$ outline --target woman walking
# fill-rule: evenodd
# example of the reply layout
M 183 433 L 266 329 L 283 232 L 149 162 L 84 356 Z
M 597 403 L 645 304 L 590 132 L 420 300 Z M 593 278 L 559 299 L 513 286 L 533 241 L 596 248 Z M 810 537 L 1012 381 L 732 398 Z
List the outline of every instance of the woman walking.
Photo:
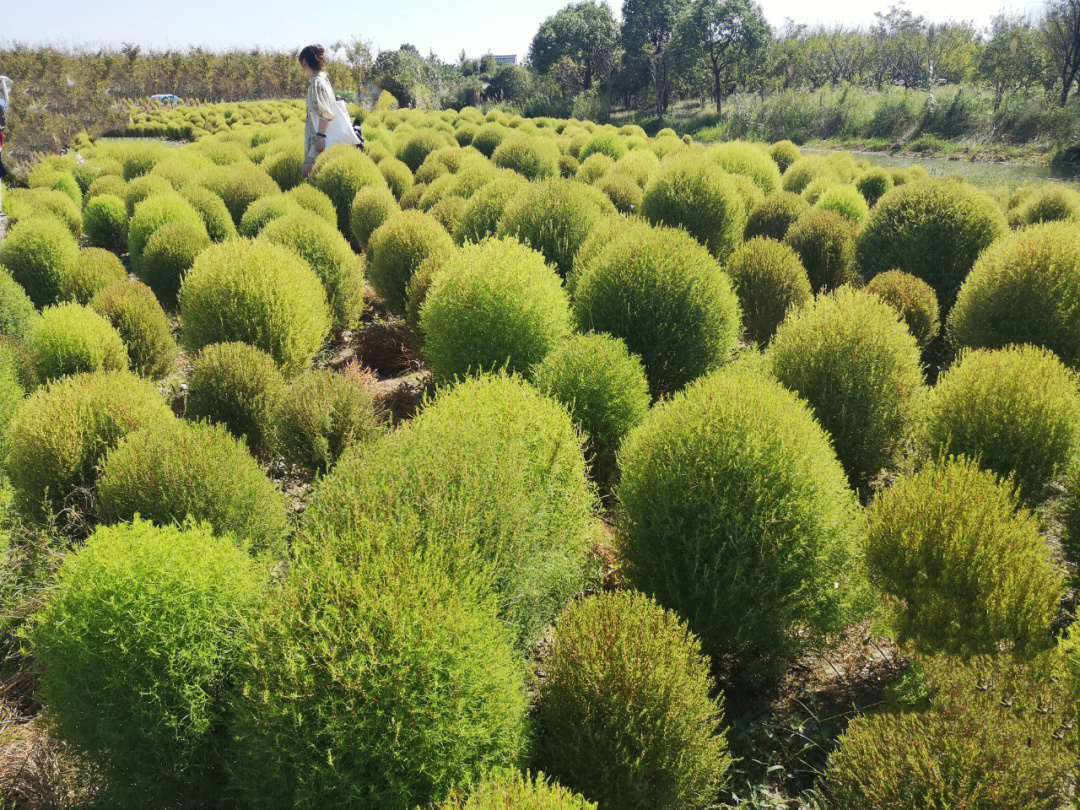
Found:
M 300 51 L 299 60 L 306 76 L 310 79 L 306 97 L 305 160 L 301 171 L 304 178 L 308 176 L 318 155 L 325 148 L 327 127 L 335 115 L 335 96 L 325 70 L 326 58 L 325 49 L 320 45 L 308 45 Z

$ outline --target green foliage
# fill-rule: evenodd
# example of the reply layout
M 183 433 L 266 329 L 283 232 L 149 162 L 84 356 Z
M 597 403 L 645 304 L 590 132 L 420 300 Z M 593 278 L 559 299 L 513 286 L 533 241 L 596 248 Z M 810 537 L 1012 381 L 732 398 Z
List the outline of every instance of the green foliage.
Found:
M 218 536 L 232 536 L 240 547 L 261 550 L 280 548 L 289 529 L 285 500 L 244 446 L 222 426 L 171 419 L 125 436 L 103 459 L 98 487 L 98 502 L 104 522 L 132 521 L 137 515 L 159 526 L 182 525 L 189 519 L 206 524 Z
M 161 529 L 139 520 L 135 524 L 99 529 L 88 542 L 65 559 L 45 606 L 35 617 L 28 635 L 32 654 L 43 666 L 36 694 L 46 708 L 59 737 L 104 772 L 112 801 L 119 806 L 161 806 L 209 800 L 222 790 L 220 765 L 226 689 L 243 651 L 242 620 L 253 611 L 261 589 L 258 569 L 241 551 L 202 528 Z
M 136 207 L 142 202 L 151 196 L 162 195 L 171 195 L 175 190 L 168 180 L 159 176 L 151 175 L 137 178 L 128 183 L 124 190 L 124 198 L 129 217 L 133 214 Z
M 757 145 L 742 141 L 728 141 L 708 148 L 707 157 L 716 163 L 725 171 L 731 174 L 749 177 L 767 195 L 771 195 L 781 187 L 781 172 L 777 164 L 768 153 Z
M 937 297 L 933 289 L 925 282 L 903 271 L 893 270 L 875 276 L 866 287 L 867 291 L 875 294 L 896 311 L 920 346 L 925 348 L 940 332 L 940 311 Z
M 775 378 L 810 404 L 820 425 L 830 434 L 837 456 L 853 482 L 864 481 L 897 462 L 899 453 L 913 433 L 924 391 L 919 346 L 889 304 L 866 292 L 843 287 L 793 312 L 778 328 L 769 349 L 769 362 Z
M 127 279 L 127 272 L 118 257 L 113 253 L 102 248 L 91 247 L 80 250 L 76 261 L 67 274 L 60 279 L 59 290 L 59 300 L 64 301 L 73 301 L 80 304 L 87 304 L 97 292 L 115 282 Z
M 581 149 L 576 158 L 580 161 L 584 161 L 591 155 L 597 153 L 603 154 L 616 161 L 627 154 L 628 149 L 624 140 L 614 131 L 607 129 L 600 129 L 593 134 Z
M 551 139 L 540 136 L 532 136 L 515 134 L 502 141 L 492 154 L 491 159 L 496 166 L 512 170 L 522 175 L 528 180 L 535 181 L 559 175 L 559 149 Z
M 491 122 L 481 126 L 472 139 L 471 145 L 487 157 L 491 158 L 495 150 L 509 134 L 508 129 L 499 123 Z
M 796 253 L 787 245 L 770 238 L 757 237 L 747 241 L 734 252 L 725 266 L 725 271 L 730 278 L 739 301 L 747 337 L 761 345 L 768 344 L 780 324 L 789 313 L 811 300 L 813 296 L 807 274 Z
M 351 205 L 360 189 L 368 186 L 385 187 L 387 182 L 379 168 L 360 150 L 344 144 L 340 149 L 331 148 L 324 151 L 316 161 L 309 178 L 311 183 L 330 198 L 337 213 L 338 228 L 343 233 L 349 233 L 349 221 Z
M 310 473 L 325 473 L 348 448 L 379 433 L 384 421 L 380 408 L 375 403 L 372 393 L 359 378 L 348 373 L 336 373 L 327 369 L 316 369 L 296 377 L 280 397 L 274 418 L 275 449 L 286 461 Z
M 401 200 L 405 194 L 414 187 L 414 177 L 408 166 L 401 161 L 391 157 L 387 157 L 378 163 L 378 168 L 384 177 L 387 186 L 397 200 Z
M 456 243 L 461 245 L 467 242 L 478 242 L 497 233 L 500 220 L 508 206 L 513 204 L 518 195 L 531 190 L 524 180 L 515 174 L 508 174 L 494 179 L 484 185 L 469 198 L 454 227 L 453 236 Z
M 127 242 L 128 214 L 123 200 L 111 194 L 102 194 L 89 200 L 83 213 L 83 229 L 89 245 L 119 253 L 123 251 Z
M 96 479 L 98 463 L 107 450 L 128 433 L 172 418 L 171 413 L 154 387 L 127 372 L 105 372 L 67 377 L 31 394 L 15 414 L 9 434 L 8 476 L 15 492 L 15 504 L 24 515 L 36 518 L 48 517 L 50 512 L 59 513 L 75 490 L 91 487 Z
M 855 185 L 836 185 L 825 190 L 818 198 L 814 205 L 815 209 L 834 211 L 849 220 L 857 224 L 861 223 L 869 214 L 870 209 L 863 195 Z
M 604 807 L 675 809 L 712 807 L 731 762 L 721 725 L 723 721 L 722 701 L 711 697 L 714 687 L 700 643 L 679 617 L 642 594 L 619 592 L 591 597 L 572 604 L 557 621 L 553 641 L 545 654 L 538 715 L 544 738 L 540 758 L 552 775 Z
M 107 319 L 117 331 L 126 347 L 131 369 L 143 376 L 155 379 L 163 377 L 171 372 L 177 353 L 177 346 L 172 334 L 171 323 L 151 289 L 140 282 L 124 279 L 105 288 L 95 295 L 91 303 L 92 309 Z
M 294 188 L 287 192 L 287 196 L 295 200 L 304 209 L 316 214 L 333 226 L 337 224 L 337 215 L 333 203 L 326 194 L 313 186 L 306 183 Z
M 0 336 L 18 339 L 23 339 L 28 332 L 30 326 L 37 316 L 37 310 L 22 286 L 15 281 L 2 265 L 0 265 Z
M 405 211 L 393 216 L 373 232 L 369 240 L 368 253 L 369 260 L 368 273 L 371 285 L 379 294 L 392 312 L 399 315 L 404 314 L 406 303 L 406 289 L 412 275 L 423 261 L 430 256 L 453 251 L 454 243 L 445 229 L 433 217 L 414 211 Z
M 780 191 L 769 196 L 750 211 L 743 234 L 745 240 L 749 240 L 758 237 L 766 237 L 776 240 L 783 240 L 792 226 L 811 210 L 810 204 L 800 195 L 785 191 Z
M 245 343 L 215 343 L 203 349 L 193 361 L 188 380 L 187 417 L 194 419 L 203 419 L 224 424 L 235 437 L 245 438 L 249 448 L 258 457 L 268 457 L 272 448 L 274 415 L 286 388 L 285 380 L 272 358 L 263 351 Z
M 1009 212 L 1008 217 L 1009 226 L 1015 229 L 1047 222 L 1061 221 L 1080 222 L 1080 194 L 1068 187 L 1057 183 L 1034 191 L 1024 202 Z
M 211 241 L 206 231 L 187 222 L 172 222 L 162 226 L 155 231 L 148 241 L 139 266 L 139 277 L 151 288 L 164 307 L 175 309 L 181 282 L 200 252 L 210 245 Z
M 1019 346 L 996 350 L 965 350 L 942 376 L 929 394 L 923 444 L 929 455 L 965 455 L 1004 478 L 1012 477 L 1022 499 L 1031 503 L 1041 499 L 1044 489 L 1080 447 L 1080 399 L 1076 378 L 1051 352 L 1033 346 Z
M 235 225 L 239 227 L 243 216 L 249 206 L 261 197 L 280 193 L 280 188 L 265 171 L 251 163 L 238 162 L 226 167 L 222 174 L 222 184 L 213 190 L 221 196 Z
M 504 627 L 497 621 L 490 602 L 431 562 L 392 560 L 375 551 L 371 556 L 341 558 L 339 548 L 301 542 L 281 586 L 270 594 L 254 627 L 233 710 L 231 763 L 236 791 L 245 807 L 259 808 L 412 808 L 441 800 L 454 786 L 471 783 L 492 767 L 517 765 L 525 748 L 527 703 L 521 662 Z M 388 523 L 379 532 L 386 539 L 400 531 Z
M 1012 488 L 970 460 L 935 462 L 913 476 L 903 477 L 878 496 L 869 512 L 866 554 L 869 574 L 891 608 L 898 635 L 921 649 L 965 655 L 996 653 L 1000 644 L 1008 642 L 1018 652 L 1030 652 L 1047 646 L 1062 590 L 1062 573 L 1052 562 L 1035 518 L 1019 506 Z
M 645 190 L 640 212 L 643 217 L 652 223 L 684 228 L 688 233 L 708 248 L 717 260 L 724 261 L 739 243 L 746 223 L 746 210 L 733 180 L 715 164 L 696 155 L 686 155 L 667 160 L 653 176 Z
M 498 230 L 500 236 L 514 238 L 537 251 L 565 278 L 572 268 L 574 257 L 587 235 L 602 217 L 613 212 L 613 208 L 602 192 L 573 181 L 556 178 L 520 190 L 499 221 Z
M 859 533 L 859 509 L 827 436 L 804 401 L 746 363 L 710 375 L 654 408 L 644 423 L 627 437 L 620 454 L 621 474 L 617 530 L 630 582 L 685 618 L 710 650 L 717 646 L 740 655 L 783 658 L 803 648 L 815 635 L 841 628 L 864 590 L 855 562 Z
M 330 328 L 330 314 L 323 285 L 313 270 L 293 250 L 263 241 L 235 240 L 211 246 L 201 252 L 183 281 L 179 296 L 184 340 L 193 351 L 214 343 L 233 341 L 247 342 L 267 352 L 286 373 L 296 373 L 309 366 L 316 352 L 321 348 Z
M 798 161 L 801 157 L 801 151 L 798 146 L 789 140 L 782 140 L 772 144 L 769 148 L 769 155 L 778 166 L 781 173 L 785 173 L 789 166 Z
M 1050 349 L 1072 368 L 1080 368 L 1080 321 L 1076 316 L 1080 303 L 1080 225 L 1062 222 L 1037 225 L 1002 238 L 983 252 L 961 288 L 948 319 L 948 333 L 951 343 L 958 347 L 1000 348 L 1012 343 L 1028 343 Z
M 1007 230 L 1005 218 L 1000 208 L 987 194 L 966 183 L 949 180 L 929 180 L 922 182 L 905 184 L 887 192 L 873 209 L 858 236 L 856 251 L 859 267 L 868 278 L 891 269 L 906 271 L 933 286 L 944 309 L 950 308 L 963 281 L 981 252 Z
M 821 210 L 808 213 L 789 228 L 784 242 L 793 248 L 807 272 L 812 287 L 815 293 L 832 290 L 855 280 L 857 276 L 853 263 L 854 247 L 857 226 L 852 222 L 834 211 Z
M 622 231 L 575 274 L 573 312 L 581 330 L 606 332 L 625 341 L 630 351 L 641 357 L 654 398 L 674 392 L 702 374 L 726 361 L 737 341 L 742 322 L 738 301 L 729 280 L 713 257 L 684 232 L 669 228 L 636 227 Z
M 630 176 L 616 172 L 612 172 L 599 181 L 598 186 L 608 197 L 619 212 L 628 215 L 635 213 L 640 206 L 643 198 L 643 192 L 641 188 Z
M 564 602 L 584 585 L 591 566 L 588 555 L 596 497 L 586 478 L 580 439 L 565 409 L 516 377 L 501 375 L 471 378 L 438 394 L 405 429 L 346 454 L 320 483 L 304 515 L 301 530 L 312 544 L 361 560 L 372 553 L 431 556 L 458 579 L 480 575 L 485 587 L 496 592 L 501 619 L 511 627 L 521 649 L 531 649 Z M 386 527 L 396 527 L 392 537 L 387 537 Z
M 446 139 L 438 131 L 430 129 L 421 129 L 409 135 L 398 150 L 397 157 L 415 174 L 428 155 L 435 151 L 448 145 Z
M 886 170 L 880 167 L 870 167 L 855 179 L 855 186 L 870 207 L 875 206 L 880 199 L 894 184 L 892 177 Z
M 566 406 L 576 426 L 587 439 L 587 453 L 593 478 L 603 489 L 610 489 L 617 474 L 616 453 L 623 438 L 645 418 L 650 404 L 648 383 L 640 359 L 630 353 L 622 340 L 603 334 L 574 335 L 550 352 L 534 371 L 534 383 L 538 389 Z
M 224 202 L 218 195 L 200 186 L 190 185 L 181 192 L 181 196 L 197 211 L 201 218 L 211 241 L 220 242 L 237 237 L 236 227 Z
M 420 328 L 424 338 L 424 353 L 438 382 L 449 382 L 462 376 L 501 369 L 526 373 L 571 332 L 569 304 L 559 276 L 545 262 L 541 254 L 513 240 L 501 239 L 466 246 L 448 260 L 433 278 L 420 313 Z
M 252 239 L 258 236 L 268 224 L 284 216 L 300 211 L 301 207 L 294 198 L 284 194 L 280 193 L 264 196 L 254 201 L 246 210 L 238 226 L 238 234 L 242 237 Z
M 21 221 L 11 228 L 0 247 L 0 262 L 10 273 L 13 279 L 23 287 L 36 307 L 44 307 L 57 301 L 63 281 L 71 272 L 78 259 L 79 250 L 75 239 L 67 228 L 57 219 L 47 216 L 36 216 Z
M 394 194 L 388 189 L 369 186 L 361 189 L 355 196 L 350 209 L 350 233 L 353 245 L 360 250 L 366 250 L 371 234 L 393 215 L 401 211 Z
M 34 352 L 40 377 L 46 381 L 81 372 L 124 370 L 128 369 L 128 355 L 121 337 L 108 320 L 88 307 L 71 302 L 47 307 L 30 327 L 27 336 L 27 344 Z
M 1074 711 L 1061 686 L 1036 668 L 1016 663 L 1007 656 L 995 656 L 958 666 L 953 658 L 934 659 L 928 681 L 932 691 L 928 706 L 916 712 L 900 707 L 858 717 L 849 724 L 817 785 L 826 810 L 862 810 L 869 807 L 902 810 L 922 810 L 927 807 L 980 808 L 987 810 L 1048 810 L 1067 805 L 1071 772 L 1076 755 Z
M 535 777 L 512 770 L 502 770 L 488 775 L 464 797 L 458 790 L 438 806 L 439 810 L 596 810 L 595 804 L 547 779 L 539 772 Z
M 263 229 L 260 239 L 291 249 L 302 258 L 321 280 L 329 303 L 332 325 L 335 330 L 351 329 L 355 324 L 364 310 L 363 290 L 365 284 L 361 260 L 353 251 L 348 242 L 336 228 L 315 214 L 304 210 L 277 218 Z

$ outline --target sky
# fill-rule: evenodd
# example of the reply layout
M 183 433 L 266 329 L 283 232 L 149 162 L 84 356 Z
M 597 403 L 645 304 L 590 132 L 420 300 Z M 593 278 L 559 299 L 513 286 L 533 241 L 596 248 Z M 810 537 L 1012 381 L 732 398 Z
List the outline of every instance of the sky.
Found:
M 84 0 L 0 0 L 0 42 L 88 47 L 117 46 L 130 41 L 152 49 L 198 45 L 217 51 L 233 47 L 295 50 L 310 42 L 330 43 L 355 37 L 371 41 L 377 49 L 393 49 L 408 41 L 424 53 L 433 51 L 445 61 L 454 61 L 462 49 L 473 58 L 487 52 L 524 56 L 539 24 L 569 0 L 394 0 L 378 2 L 371 0 L 174 0 L 107 0 L 95 3 Z M 886 10 L 892 0 L 759 0 L 769 21 L 779 28 L 788 17 L 802 23 L 865 25 L 872 22 L 875 10 Z M 983 26 L 1000 10 L 1034 13 L 1042 7 L 1042 0 L 907 0 L 907 8 L 934 21 L 969 20 Z M 618 17 L 622 0 L 608 0 Z

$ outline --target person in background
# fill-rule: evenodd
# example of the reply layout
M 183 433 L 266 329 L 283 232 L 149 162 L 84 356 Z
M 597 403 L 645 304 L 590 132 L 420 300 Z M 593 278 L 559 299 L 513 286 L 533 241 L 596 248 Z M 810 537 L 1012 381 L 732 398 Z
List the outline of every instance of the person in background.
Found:
M 2 202 L 2 190 L 3 186 L 2 181 L 7 172 L 3 164 L 2 157 L 3 145 L 7 114 L 12 83 L 10 78 L 6 76 L 0 75 L 0 202 Z
M 318 155 L 325 147 L 327 126 L 334 116 L 334 107 L 335 95 L 325 71 L 326 55 L 325 50 L 320 44 L 305 46 L 299 53 L 299 60 L 306 76 L 310 79 L 306 97 L 305 158 L 302 170 L 302 177 L 307 178 Z

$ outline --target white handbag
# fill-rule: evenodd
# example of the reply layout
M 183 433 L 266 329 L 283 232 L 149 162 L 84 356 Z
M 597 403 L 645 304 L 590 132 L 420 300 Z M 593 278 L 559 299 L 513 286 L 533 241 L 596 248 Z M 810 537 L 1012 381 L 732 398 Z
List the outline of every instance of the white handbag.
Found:
M 349 112 L 344 101 L 336 99 L 333 106 L 334 117 L 328 123 L 325 140 L 325 146 L 328 147 L 340 144 L 359 145 L 360 141 L 353 129 Z

